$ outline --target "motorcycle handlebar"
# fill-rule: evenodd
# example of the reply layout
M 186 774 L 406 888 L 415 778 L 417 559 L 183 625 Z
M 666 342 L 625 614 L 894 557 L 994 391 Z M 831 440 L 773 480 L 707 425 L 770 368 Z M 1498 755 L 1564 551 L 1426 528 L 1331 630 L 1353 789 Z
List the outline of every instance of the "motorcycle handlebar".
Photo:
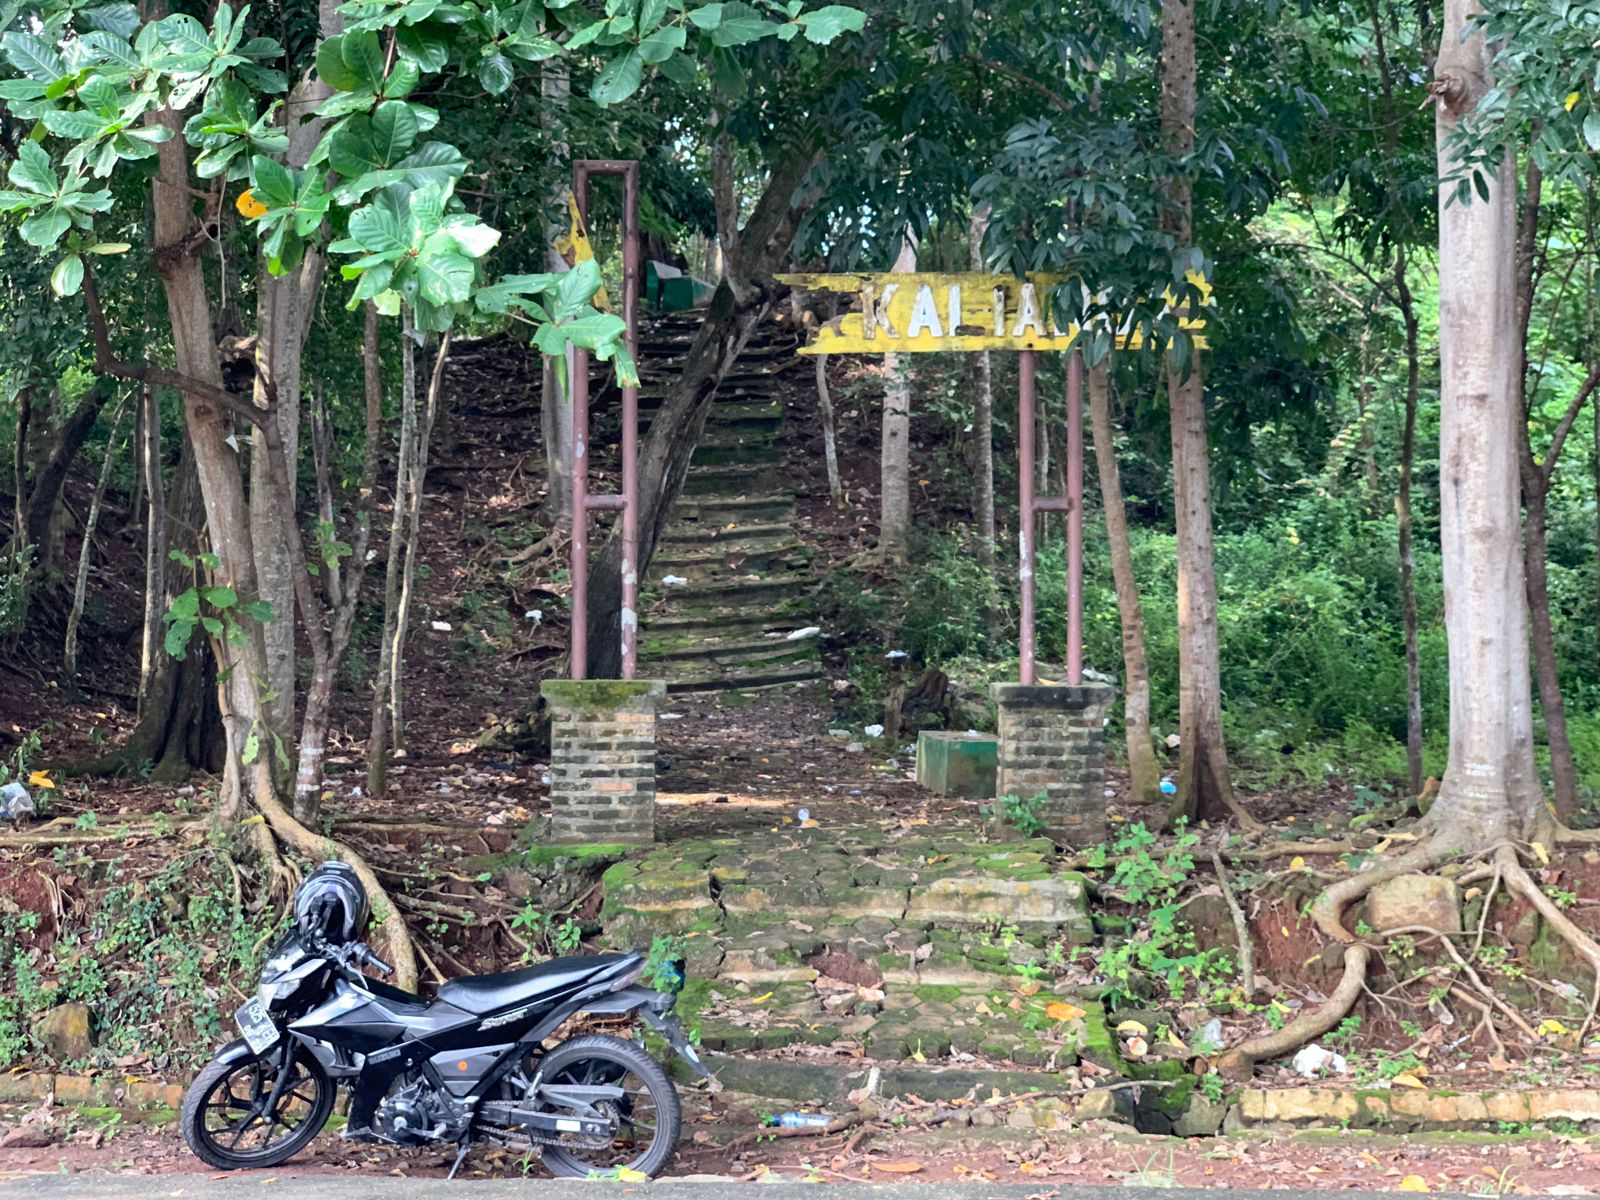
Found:
M 395 968 L 377 956 L 370 947 L 363 943 L 358 943 L 354 949 L 354 957 L 360 965 L 372 967 L 385 976 L 392 976 L 395 972 Z

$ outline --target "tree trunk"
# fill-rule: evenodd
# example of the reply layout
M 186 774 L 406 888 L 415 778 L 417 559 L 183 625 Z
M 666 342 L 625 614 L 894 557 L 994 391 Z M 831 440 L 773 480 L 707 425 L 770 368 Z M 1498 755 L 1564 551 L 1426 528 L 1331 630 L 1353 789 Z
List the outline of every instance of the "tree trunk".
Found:
M 403 688 L 404 651 L 408 636 L 416 557 L 419 540 L 420 513 L 423 505 L 431 435 L 438 418 L 444 373 L 451 340 L 450 332 L 445 332 L 437 351 L 426 397 L 426 403 L 413 443 L 411 478 L 407 491 L 408 509 L 406 520 L 405 551 L 395 623 L 394 642 L 390 656 L 390 722 L 393 745 L 398 748 L 404 747 Z
M 1441 366 L 1440 535 L 1450 676 L 1449 762 L 1426 826 L 1451 849 L 1480 850 L 1511 840 L 1548 839 L 1551 829 L 1534 765 L 1526 594 L 1524 589 L 1517 459 L 1521 362 L 1516 305 L 1516 229 L 1514 163 L 1508 159 L 1480 176 L 1489 197 L 1456 199 L 1454 183 L 1441 184 L 1439 200 L 1439 325 Z M 1442 179 L 1456 172 L 1449 140 L 1491 86 L 1489 50 L 1480 31 L 1463 40 L 1480 8 L 1478 0 L 1446 0 L 1435 86 L 1437 151 Z
M 773 297 L 772 275 L 785 260 L 799 224 L 819 199 L 818 191 L 800 188 L 816 157 L 813 152 L 799 147 L 777 163 L 749 221 L 739 235 L 736 259 L 727 277 L 719 284 L 678 376 L 664 398 L 639 454 L 639 576 L 643 580 L 682 485 L 717 389 L 739 357 L 750 334 L 768 310 Z M 592 677 L 615 677 L 620 671 L 621 539 L 614 531 L 592 565 L 590 580 L 588 657 Z
M 181 113 L 163 109 L 150 118 L 173 132 L 158 148 L 159 170 L 152 180 L 154 254 L 167 302 L 177 369 L 185 377 L 219 389 L 223 386 L 200 252 L 210 241 L 196 217 Z M 229 440 L 234 434 L 232 415 L 204 392 L 184 391 L 183 403 L 212 553 L 219 559 L 214 582 L 232 588 L 244 602 L 258 597 L 249 513 L 237 454 Z M 218 695 L 227 745 L 219 808 L 224 817 L 237 816 L 249 795 L 265 787 L 269 795 L 276 790 L 269 767 L 245 764 L 245 744 L 260 720 L 254 682 L 267 676 L 265 650 L 259 622 L 245 621 L 241 644 L 214 638 L 221 682 Z M 293 612 L 275 614 L 274 620 L 293 621 Z
M 1406 667 L 1407 759 L 1410 795 L 1419 797 L 1423 788 L 1423 728 L 1420 672 L 1419 617 L 1416 591 L 1413 531 L 1412 493 L 1420 383 L 1419 323 L 1407 277 L 1407 256 L 1403 247 L 1396 252 L 1394 280 L 1405 331 L 1407 367 L 1399 478 L 1395 504 L 1397 521 Z
M 836 507 L 841 507 L 844 501 L 842 482 L 838 465 L 836 420 L 827 373 L 829 355 L 821 354 L 814 357 L 814 376 L 818 399 L 820 419 L 823 437 L 824 459 L 831 503 Z M 809 316 L 801 300 L 799 290 L 790 293 L 791 316 L 797 336 L 805 337 Z M 832 317 L 830 304 L 827 311 L 816 313 L 816 320 L 825 322 Z
M 996 534 L 993 435 L 993 374 L 990 352 L 983 351 L 973 357 L 977 383 L 974 404 L 973 436 L 977 447 L 976 495 L 976 514 L 979 562 L 992 582 L 996 577 Z M 970 268 L 974 273 L 983 270 L 982 242 L 988 223 L 988 208 L 974 209 L 970 224 Z
M 738 205 L 734 174 L 734 149 L 730 136 L 724 131 L 718 133 L 713 144 L 713 195 L 717 242 L 721 266 L 720 278 L 728 276 L 736 257 L 738 237 Z
M 274 616 L 263 631 L 267 665 L 266 692 L 261 703 L 267 727 L 286 748 L 292 743 L 295 711 L 295 575 L 300 567 L 293 560 L 285 524 L 298 521 L 297 470 L 300 443 L 303 353 L 326 263 L 320 251 L 309 244 L 299 267 L 279 277 L 269 274 L 264 254 L 258 254 L 255 401 L 260 408 L 273 407 L 288 471 L 288 496 L 275 496 L 263 429 L 254 430 L 251 460 L 250 519 L 260 597 L 271 604 Z M 283 161 L 292 169 L 304 168 L 322 137 L 325 121 L 314 114 L 316 108 L 333 90 L 308 70 L 295 84 L 287 99 L 285 124 L 289 143 Z M 321 0 L 319 22 L 323 38 L 337 34 L 343 25 L 334 0 Z
M 912 400 L 908 362 L 900 354 L 888 353 L 882 358 L 885 384 L 881 431 L 880 513 L 878 549 L 889 563 L 904 564 L 909 558 L 910 506 L 910 479 L 909 448 Z M 916 270 L 917 252 L 909 231 L 904 235 L 892 270 L 896 273 L 910 273 Z
M 402 379 L 401 428 L 393 493 L 384 590 L 384 620 L 373 684 L 373 702 L 368 744 L 368 795 L 379 798 L 386 790 L 391 728 L 391 678 L 395 624 L 398 613 L 412 460 L 417 432 L 415 369 L 415 344 L 411 332 L 408 311 L 403 309 L 401 345 Z
M 365 400 L 365 424 L 361 473 L 357 488 L 351 552 L 342 588 L 336 588 L 330 575 L 331 626 L 327 653 L 313 656 L 313 670 L 307 690 L 296 772 L 295 807 L 297 818 L 301 812 L 314 815 L 320 803 L 321 783 L 330 732 L 337 667 L 350 643 L 367 564 L 382 419 L 382 394 L 378 315 L 371 301 L 366 303 L 363 342 L 363 369 Z M 333 522 L 333 508 L 329 483 L 326 521 Z M 324 431 L 328 443 L 333 444 L 332 427 Z
M 1150 686 L 1140 594 L 1134 571 L 1128 524 L 1109 406 L 1109 371 L 1104 362 L 1088 370 L 1088 390 L 1096 462 L 1121 625 L 1124 669 L 1125 730 L 1133 802 L 1147 803 L 1159 800 L 1161 774 L 1150 730 Z
M 167 493 L 163 477 L 160 404 L 155 388 L 144 384 L 140 400 L 143 416 L 138 452 L 147 503 L 145 563 L 145 597 L 142 629 L 138 711 L 142 717 L 147 707 L 147 699 L 162 653 L 162 617 L 166 609 Z
M 1530 429 L 1533 402 L 1537 394 L 1537 382 L 1530 394 L 1526 368 L 1534 292 L 1543 175 L 1536 162 L 1528 161 L 1517 249 L 1517 315 L 1522 369 L 1519 373 L 1518 463 L 1525 511 L 1525 581 L 1534 669 L 1546 731 L 1557 819 L 1570 825 L 1578 806 L 1578 779 L 1568 733 L 1553 634 L 1548 587 L 1547 539 L 1549 490 L 1561 447 L 1552 447 L 1541 462 L 1535 458 Z
M 1200 351 L 1195 347 L 1185 368 L 1169 367 L 1167 375 L 1170 415 L 1178 562 L 1177 599 L 1180 670 L 1180 742 L 1177 792 L 1168 818 L 1221 820 L 1231 815 L 1250 825 L 1254 823 L 1234 799 L 1221 720 L 1220 652 L 1211 509 L 1208 436 Z M 1195 143 L 1196 66 L 1194 0 L 1163 0 L 1162 123 L 1167 151 L 1180 159 L 1192 153 Z M 1178 248 L 1192 246 L 1192 183 L 1177 167 L 1169 184 L 1168 226 Z
M 114 464 L 117 436 L 120 430 L 121 405 L 112 414 L 102 467 L 93 492 L 88 513 L 85 519 L 72 599 L 66 625 L 63 656 L 64 672 L 68 680 L 75 680 L 77 671 L 78 631 L 85 603 L 88 572 L 93 552 L 94 535 Z
M 52 538 L 51 526 L 56 516 L 65 484 L 73 463 L 93 430 L 104 407 L 115 391 L 109 382 L 102 380 L 82 397 L 72 413 L 63 423 L 48 456 L 36 474 L 29 488 L 21 527 L 24 531 L 24 544 L 36 547 L 36 561 L 46 561 L 45 549 Z

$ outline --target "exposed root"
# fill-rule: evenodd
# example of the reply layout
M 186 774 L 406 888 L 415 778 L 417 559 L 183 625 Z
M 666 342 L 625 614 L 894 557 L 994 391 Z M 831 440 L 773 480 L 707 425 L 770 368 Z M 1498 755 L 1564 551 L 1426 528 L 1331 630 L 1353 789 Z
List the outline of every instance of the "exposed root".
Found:
M 1239 968 L 1246 998 L 1253 998 L 1256 991 L 1256 982 L 1254 968 L 1254 951 L 1247 920 L 1234 892 L 1220 853 L 1214 849 L 1211 853 L 1211 860 L 1223 895 L 1232 917 L 1239 945 Z
M 1501 870 L 1504 882 L 1508 890 L 1523 897 L 1537 910 L 1547 926 L 1572 947 L 1596 972 L 1600 974 L 1600 943 L 1569 919 L 1524 869 L 1514 849 L 1506 845 L 1497 851 L 1495 861 Z
M 1491 1008 L 1458 985 L 1452 985 L 1449 990 L 1450 995 L 1478 1012 L 1480 1019 L 1477 1028 L 1485 1033 L 1493 1048 L 1496 1055 L 1503 1060 L 1507 1059 L 1506 1049 L 1493 1026 Z
M 383 933 L 385 955 L 395 968 L 394 984 L 403 990 L 415 991 L 418 983 L 417 963 L 414 944 L 399 908 L 365 858 L 347 845 L 313 832 L 297 821 L 267 789 L 258 787 L 255 802 L 273 833 L 285 846 L 311 859 L 339 859 L 349 864 L 358 876 L 369 897 Z
M 81 828 L 70 818 L 61 819 L 27 829 L 0 832 L 0 848 L 11 847 L 80 845 L 158 837 L 164 840 L 176 837 L 187 841 L 203 834 L 205 822 L 194 820 L 161 824 L 151 821 L 118 821 L 103 827 Z
M 1326 887 L 1313 902 L 1309 913 L 1322 934 L 1345 945 L 1342 978 L 1328 999 L 1275 1031 L 1244 1041 L 1219 1057 L 1216 1065 L 1221 1073 L 1234 1077 L 1247 1077 L 1258 1059 L 1280 1057 L 1335 1028 L 1349 1013 L 1365 990 L 1366 975 L 1373 955 L 1372 948 L 1358 941 L 1343 923 L 1344 911 L 1380 883 L 1429 867 L 1447 855 L 1444 851 L 1426 845 Z

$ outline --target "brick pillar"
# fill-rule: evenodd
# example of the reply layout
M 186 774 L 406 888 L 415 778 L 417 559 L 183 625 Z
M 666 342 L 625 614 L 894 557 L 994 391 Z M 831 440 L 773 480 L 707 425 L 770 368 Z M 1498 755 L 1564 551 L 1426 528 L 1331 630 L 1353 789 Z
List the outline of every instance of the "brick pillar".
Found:
M 552 807 L 551 843 L 558 845 L 589 844 L 650 844 L 655 836 L 656 710 L 667 689 L 664 682 L 633 680 L 546 680 L 540 690 L 552 713 L 551 797 Z
M 1081 849 L 1106 841 L 1105 766 L 1104 722 L 1116 689 L 1099 683 L 1076 686 L 1029 686 L 1013 683 L 992 683 L 990 692 L 997 705 L 1000 744 L 996 796 L 1015 796 L 1025 800 L 1043 793 L 1046 798 L 1042 812 L 1050 834 L 1062 843 Z

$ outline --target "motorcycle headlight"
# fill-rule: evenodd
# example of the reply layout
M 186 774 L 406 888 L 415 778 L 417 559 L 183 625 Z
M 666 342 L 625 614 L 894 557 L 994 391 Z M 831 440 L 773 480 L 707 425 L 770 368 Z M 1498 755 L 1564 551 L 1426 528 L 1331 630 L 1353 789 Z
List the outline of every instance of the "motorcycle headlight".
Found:
M 302 980 L 289 976 L 281 975 L 267 979 L 263 979 L 259 985 L 257 998 L 261 1004 L 269 1009 L 291 997 Z

